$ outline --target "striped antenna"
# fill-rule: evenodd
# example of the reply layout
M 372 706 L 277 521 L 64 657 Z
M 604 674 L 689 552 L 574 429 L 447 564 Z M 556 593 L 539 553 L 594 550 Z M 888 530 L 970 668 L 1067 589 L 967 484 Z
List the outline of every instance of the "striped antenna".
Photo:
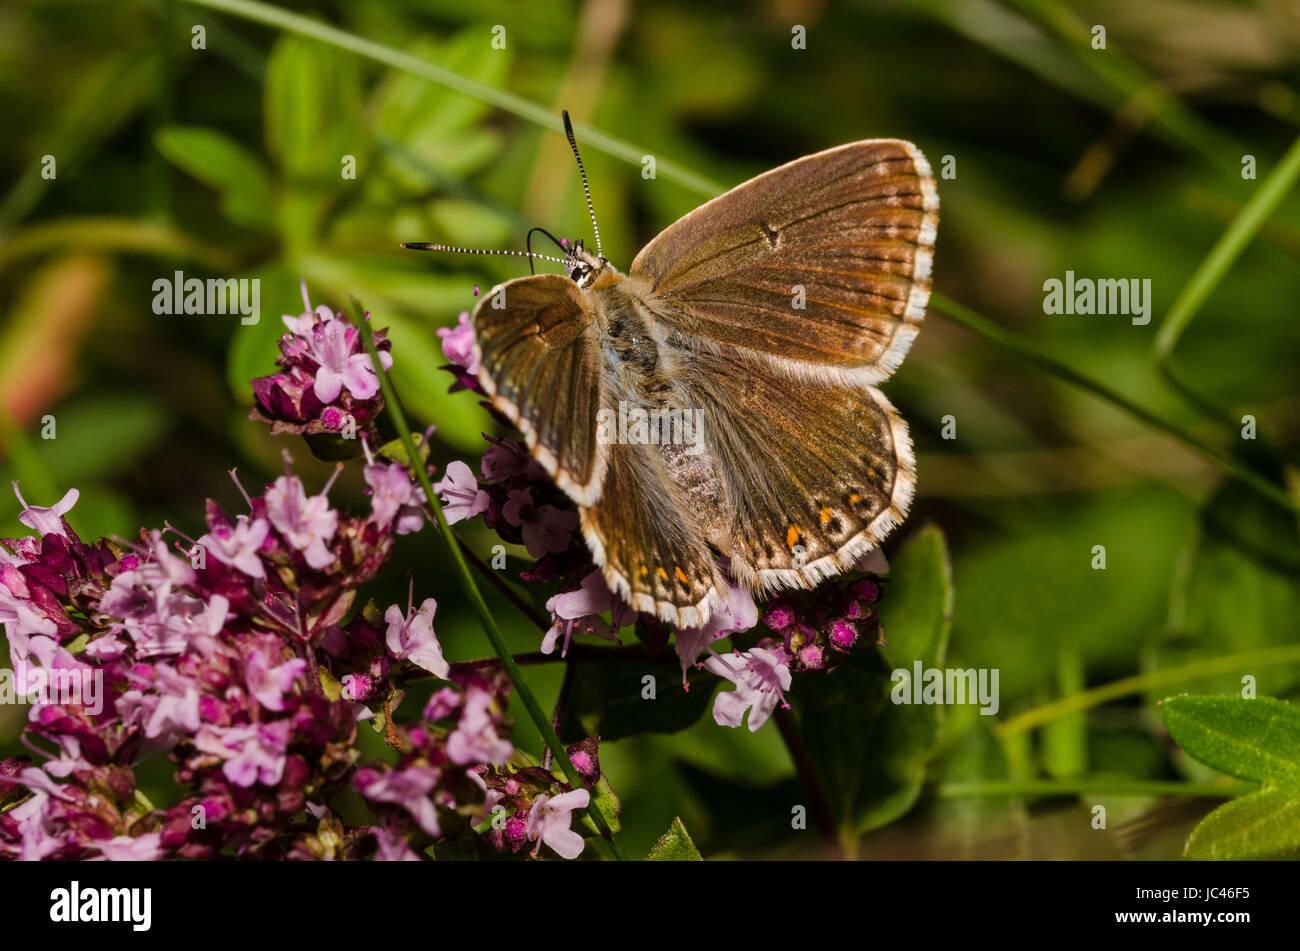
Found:
M 520 256 L 554 262 L 562 265 L 566 264 L 565 259 L 526 251 L 474 249 L 457 247 L 441 244 L 414 242 L 401 242 L 401 248 L 424 251 L 449 252 L 488 255 Z
M 598 256 L 603 258 L 603 254 L 596 217 L 586 174 L 576 141 L 568 111 L 563 109 L 562 113 L 565 132 L 578 165 L 588 207 L 596 243 Z

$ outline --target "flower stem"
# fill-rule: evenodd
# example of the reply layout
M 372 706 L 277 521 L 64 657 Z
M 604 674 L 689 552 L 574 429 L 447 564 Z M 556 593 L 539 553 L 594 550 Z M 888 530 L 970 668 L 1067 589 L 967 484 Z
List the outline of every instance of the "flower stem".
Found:
M 450 552 L 463 590 L 478 614 L 484 630 L 503 667 L 513 683 L 516 693 L 549 750 L 575 788 L 583 788 L 583 780 L 570 761 L 565 749 L 531 690 L 526 684 L 474 579 L 456 536 L 446 519 L 415 444 L 408 424 L 394 388 L 378 357 L 369 323 L 361 303 L 352 297 L 353 318 L 378 378 L 389 415 L 400 435 L 414 474 L 424 492 L 437 524 Z M 627 860 L 603 814 L 593 801 L 585 810 L 617 859 Z
M 813 760 L 804 743 L 798 722 L 789 710 L 779 706 L 774 712 L 774 718 L 780 734 L 810 801 L 810 807 L 819 831 L 827 845 L 833 859 L 844 858 L 844 851 L 837 830 L 835 819 L 822 784 L 817 774 Z
M 997 733 L 1005 739 L 1061 717 L 1129 695 L 1194 679 L 1224 674 L 1251 667 L 1265 667 L 1290 663 L 1300 663 L 1300 645 L 1287 646 L 1243 652 L 1177 666 L 1157 669 L 1092 688 L 1030 710 L 1009 719 L 996 727 Z

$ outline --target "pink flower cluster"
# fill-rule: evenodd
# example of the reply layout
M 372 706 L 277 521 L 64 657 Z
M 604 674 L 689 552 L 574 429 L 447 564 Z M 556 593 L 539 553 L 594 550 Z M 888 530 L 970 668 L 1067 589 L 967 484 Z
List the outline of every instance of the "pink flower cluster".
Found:
M 557 779 L 551 772 L 540 767 L 503 766 L 479 767 L 476 773 L 486 792 L 485 815 L 492 820 L 488 840 L 497 850 L 517 852 L 532 844 L 531 854 L 536 856 L 543 843 L 564 859 L 575 859 L 584 849 L 584 838 L 571 828 L 574 811 L 585 809 L 591 802 L 591 792 L 601 778 L 598 757 L 598 739 L 590 738 L 567 748 L 566 752 L 587 787 L 576 789 Z
M 359 331 L 353 323 L 324 305 L 312 309 L 304 280 L 302 290 L 305 311 L 297 317 L 286 315 L 282 319 L 289 331 L 280 340 L 279 372 L 251 381 L 256 403 L 249 418 L 271 423 L 272 432 L 311 435 L 327 433 L 372 432 L 383 405 L 378 378 L 370 357 L 364 352 Z M 385 370 L 392 366 L 391 345 L 382 330 L 374 332 L 376 348 Z
M 370 463 L 365 472 L 373 500 L 370 514 L 356 517 L 331 507 L 327 486 L 315 495 L 287 468 L 260 496 L 245 496 L 248 512 L 232 515 L 209 502 L 206 534 L 190 540 L 172 530 L 143 533 L 138 541 L 81 541 L 65 517 L 78 499 L 75 490 L 52 508 L 24 505 L 19 519 L 36 533 L 0 546 L 0 612 L 15 669 L 38 669 L 87 691 L 32 697 L 23 742 L 33 754 L 0 761 L 0 856 L 21 859 L 276 857 L 311 858 L 415 857 L 409 843 L 438 832 L 441 813 L 481 814 L 486 793 L 475 769 L 505 762 L 512 751 L 503 714 L 508 680 L 490 670 L 459 674 L 446 662 L 432 624 L 436 604 L 429 598 L 419 607 L 354 610 L 359 589 L 386 564 L 396 534 L 423 524 L 415 490 L 402 467 Z M 358 724 L 389 713 L 401 699 L 400 681 L 430 675 L 445 679 L 414 726 L 384 725 L 405 753 L 399 767 L 356 765 Z M 181 793 L 171 805 L 154 806 L 137 790 L 135 768 L 162 753 L 172 762 Z M 369 801 L 381 824 L 346 830 L 327 805 L 349 782 Z

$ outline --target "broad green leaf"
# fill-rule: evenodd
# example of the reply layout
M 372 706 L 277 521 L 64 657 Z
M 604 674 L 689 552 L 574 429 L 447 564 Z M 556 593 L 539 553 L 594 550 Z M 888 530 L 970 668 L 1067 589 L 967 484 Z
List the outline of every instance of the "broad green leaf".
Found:
M 203 127 L 169 126 L 158 131 L 155 141 L 158 149 L 171 162 L 195 178 L 221 192 L 223 210 L 234 222 L 257 228 L 267 228 L 272 222 L 273 197 L 271 181 L 264 166 L 257 156 L 219 131 Z
M 369 143 L 358 132 L 362 93 L 357 59 L 314 41 L 284 35 L 273 48 L 267 67 L 264 116 L 268 151 L 278 160 L 285 186 L 277 210 L 279 228 L 290 262 L 314 247 L 329 193 L 352 183 L 342 178 L 344 157 L 351 156 L 363 168 Z
M 1160 715 L 1173 738 L 1188 754 L 1220 771 L 1237 777 L 1300 790 L 1300 710 L 1272 698 L 1247 699 L 1229 696 L 1183 696 L 1166 699 L 1160 706 Z
M 1209 814 L 1190 834 L 1185 851 L 1186 857 L 1192 859 L 1257 859 L 1288 855 L 1300 851 L 1300 788 L 1271 788 L 1247 795 L 1227 803 Z
M 653 846 L 646 858 L 647 861 L 702 861 L 703 859 L 686 829 L 680 817 L 675 817 L 669 829 Z
M 887 642 L 884 653 L 897 667 L 904 667 L 919 659 L 926 667 L 940 666 L 944 660 L 952 620 L 953 600 L 952 572 L 945 540 L 939 528 L 928 524 L 916 534 L 892 561 L 888 584 L 879 611 Z
M 718 678 L 703 674 L 696 677 L 690 691 L 683 691 L 678 666 L 670 664 L 633 660 L 610 660 L 592 664 L 571 659 L 570 664 L 577 664 L 560 730 L 564 742 L 575 742 L 587 736 L 600 736 L 605 742 L 642 733 L 672 733 L 692 725 L 707 711 Z M 654 698 L 645 699 L 648 689 L 644 679 L 654 677 Z
M 947 548 L 940 530 L 927 525 L 893 557 L 888 583 L 879 607 L 887 642 L 884 667 L 872 669 L 862 661 L 846 663 L 825 678 L 791 694 L 801 710 L 801 728 L 832 808 L 844 833 L 851 837 L 892 821 L 908 810 L 920 793 L 927 761 L 934 752 L 942 720 L 942 706 L 892 702 L 890 670 L 901 668 L 911 674 L 917 661 L 926 669 L 943 664 L 951 620 L 953 593 Z
M 1207 501 L 1182 556 L 1171 594 L 1166 627 L 1157 644 L 1156 659 L 1158 666 L 1174 666 L 1229 654 L 1295 643 L 1295 618 L 1300 617 L 1300 536 L 1295 519 L 1280 517 L 1276 506 L 1235 482 L 1229 482 Z M 1260 694 L 1284 695 L 1300 684 L 1300 669 L 1288 666 L 1275 669 L 1237 671 L 1195 682 L 1196 693 L 1226 693 L 1240 690 L 1242 674 L 1254 674 Z
M 463 176 L 477 168 L 500 149 L 500 139 L 494 130 L 479 128 L 478 124 L 491 110 L 486 103 L 406 73 L 392 72 L 379 85 L 373 104 L 375 135 L 386 144 L 383 157 L 393 176 L 411 189 L 425 189 L 442 183 L 443 176 Z M 422 38 L 407 50 L 413 56 L 435 62 L 466 77 L 494 86 L 503 84 L 509 67 L 510 52 L 498 50 L 485 52 L 482 27 L 471 27 L 445 43 Z
M 361 103 L 361 84 L 356 58 L 311 40 L 285 35 L 276 44 L 269 59 L 266 78 L 264 116 L 268 149 L 291 180 L 317 184 L 341 182 L 341 156 L 358 152 L 361 144 L 355 130 Z
M 488 248 L 502 248 L 512 246 L 518 242 L 519 234 L 513 218 L 492 208 L 484 208 L 481 202 L 464 199 L 444 199 L 431 202 L 428 207 L 428 214 L 437 227 L 439 233 L 456 236 L 456 240 L 467 247 Z

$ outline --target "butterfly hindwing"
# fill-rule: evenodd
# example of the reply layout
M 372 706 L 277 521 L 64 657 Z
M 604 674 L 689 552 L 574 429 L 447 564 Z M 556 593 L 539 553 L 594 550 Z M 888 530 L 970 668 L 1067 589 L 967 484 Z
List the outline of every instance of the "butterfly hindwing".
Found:
M 926 160 L 913 144 L 897 140 L 868 140 L 824 151 L 762 174 L 691 212 L 658 235 L 637 257 L 628 273 L 671 306 L 663 310 L 664 320 L 680 332 L 726 346 L 747 348 L 775 368 L 797 376 L 829 376 L 847 382 L 876 383 L 890 375 L 903 358 L 922 321 L 928 299 L 938 211 L 937 190 Z
M 813 587 L 821 580 L 850 569 L 906 516 L 915 488 L 915 462 L 906 424 L 881 392 L 872 387 L 827 380 L 803 380 L 768 372 L 748 355 L 715 350 L 698 353 L 693 370 L 685 376 L 684 396 L 703 412 L 705 440 L 725 499 L 732 575 L 756 591 Z
M 577 501 L 591 503 L 599 496 L 607 450 L 596 438 L 595 422 L 604 397 L 599 349 L 593 319 L 582 291 L 568 278 L 557 275 L 538 275 L 512 280 L 492 289 L 477 305 L 472 318 L 480 367 L 479 379 L 494 406 L 506 415 L 524 434 L 530 451 L 564 491 Z
M 610 445 L 604 488 L 598 506 L 580 508 L 582 531 L 609 587 L 636 609 L 684 627 L 700 626 L 707 620 L 726 585 L 705 540 L 704 531 L 679 488 L 668 475 L 659 447 L 630 444 Z

